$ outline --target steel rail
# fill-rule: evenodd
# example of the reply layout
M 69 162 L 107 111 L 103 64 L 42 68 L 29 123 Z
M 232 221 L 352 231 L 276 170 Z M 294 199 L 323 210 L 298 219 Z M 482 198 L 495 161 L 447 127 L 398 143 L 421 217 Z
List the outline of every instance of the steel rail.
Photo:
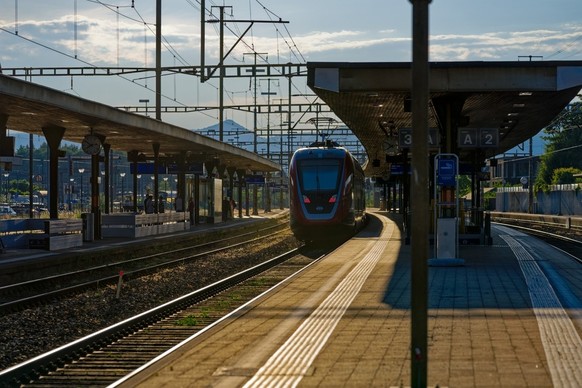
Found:
M 72 293 L 107 284 L 113 284 L 119 280 L 119 275 L 115 274 L 69 286 L 27 297 L 18 299 L 0 304 L 0 313 L 13 312 L 36 303 Z M 198 253 L 133 270 L 124 271 L 123 278 L 140 276 L 164 268 L 169 267 L 205 256 L 234 248 L 261 240 L 270 238 L 285 231 L 279 231 L 267 235 Z M 141 261 L 166 254 L 176 253 L 188 249 L 194 249 L 202 246 L 215 244 L 216 241 L 211 243 L 198 245 L 194 247 L 181 248 L 171 251 L 132 259 L 97 267 L 103 269 L 111 268 L 115 265 L 119 265 L 137 261 Z M 93 271 L 95 267 L 85 270 L 76 271 L 69 273 L 17 284 L 15 286 L 21 287 L 48 281 L 52 281 L 59 278 L 65 279 L 69 277 Z M 252 233 L 252 232 L 228 238 L 227 239 L 239 238 Z
M 283 262 L 298 254 L 299 248 L 296 248 L 283 254 L 243 271 L 159 306 L 130 318 L 85 337 L 77 340 L 0 372 L 0 386 L 24 384 L 62 365 L 89 353 L 93 350 L 101 348 L 126 336 L 140 330 L 192 305 L 206 299 Z
M 553 240 L 561 241 L 569 244 L 576 245 L 582 249 L 582 240 L 579 240 L 542 230 L 530 228 L 525 226 L 510 224 L 499 222 L 493 223 L 494 224 L 520 230 L 527 234 L 548 239 Z M 582 258 L 574 255 L 570 252 L 558 247 L 551 243 L 546 241 L 550 245 L 566 254 L 573 260 L 577 262 L 582 264 Z
M 278 224 L 258 229 L 255 231 L 247 232 L 228 237 L 220 237 L 220 239 L 210 241 L 200 244 L 178 248 L 173 250 L 156 253 L 126 260 L 108 263 L 83 269 L 45 277 L 6 285 L 0 286 L 0 295 L 11 292 L 15 289 L 25 287 L 33 287 L 37 284 L 44 282 L 57 280 L 61 278 L 65 278 L 75 276 L 93 271 L 97 271 L 114 267 L 119 267 L 129 263 L 141 261 L 188 250 L 199 249 L 212 245 L 252 235 L 274 229 L 287 226 L 283 224 Z

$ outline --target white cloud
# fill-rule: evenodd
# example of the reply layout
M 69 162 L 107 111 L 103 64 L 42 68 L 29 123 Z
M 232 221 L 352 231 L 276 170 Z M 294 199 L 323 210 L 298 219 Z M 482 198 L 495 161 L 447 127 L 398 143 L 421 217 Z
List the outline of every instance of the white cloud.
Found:
M 86 13 L 77 15 L 77 41 L 73 35 L 74 16 L 69 15 L 47 20 L 19 20 L 19 34 L 30 39 L 71 55 L 77 54 L 80 59 L 96 65 L 116 66 L 118 62 L 122 66 L 145 66 L 147 57 L 147 65 L 152 66 L 154 62 L 155 39 L 153 33 L 138 23 L 121 18 L 119 24 L 114 17 L 91 17 Z M 304 57 L 332 56 L 346 60 L 377 60 L 381 54 L 381 60 L 400 60 L 410 52 L 411 39 L 408 32 L 399 34 L 395 29 L 371 31 L 345 29 L 334 31 L 315 31 L 291 38 L 274 35 L 271 28 L 268 32 L 257 29 L 244 38 L 246 42 L 251 42 L 257 52 L 268 52 L 270 59 L 280 54 L 279 60 L 298 62 L 302 56 L 290 54 L 292 50 L 299 50 Z M 516 60 L 518 55 L 537 55 L 550 56 L 558 52 L 563 56 L 582 52 L 582 28 L 578 25 L 566 25 L 550 29 L 538 29 L 526 31 L 500 31 L 477 34 L 438 34 L 430 36 L 431 60 Z M 164 36 L 176 51 L 191 64 L 199 63 L 200 36 L 198 23 L 193 19 L 191 24 L 174 20 L 163 27 Z M 42 58 L 44 49 L 0 31 L 0 58 L 3 63 L 19 59 L 34 62 Z M 215 30 L 209 27 L 206 44 L 207 63 L 216 63 L 218 58 L 219 45 Z M 238 60 L 242 60 L 243 54 L 252 51 L 248 45 L 240 43 L 231 55 Z M 0 20 L 0 25 L 8 31 L 14 31 L 14 21 Z M 227 50 L 238 39 L 229 32 L 226 37 Z M 164 60 L 167 64 L 170 58 L 165 52 Z M 277 59 L 271 59 L 273 64 Z

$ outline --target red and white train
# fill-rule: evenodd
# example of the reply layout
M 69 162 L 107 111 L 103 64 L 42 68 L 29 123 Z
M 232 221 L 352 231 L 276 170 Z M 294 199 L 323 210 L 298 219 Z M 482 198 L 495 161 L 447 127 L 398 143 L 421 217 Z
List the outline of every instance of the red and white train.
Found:
M 290 226 L 295 236 L 302 241 L 317 241 L 352 235 L 361 228 L 365 221 L 365 177 L 362 168 L 358 162 L 346 149 L 328 141 L 324 144 L 318 143 L 306 148 L 298 149 L 294 154 L 291 161 L 289 170 L 290 180 Z

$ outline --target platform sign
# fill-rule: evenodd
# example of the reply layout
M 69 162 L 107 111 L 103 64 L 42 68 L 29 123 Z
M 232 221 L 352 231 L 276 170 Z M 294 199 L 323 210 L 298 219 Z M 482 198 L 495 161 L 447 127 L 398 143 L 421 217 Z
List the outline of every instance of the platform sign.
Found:
M 250 176 L 246 176 L 245 179 L 248 184 L 264 184 L 265 182 L 265 177 L 261 175 L 248 175 Z
M 400 128 L 398 135 L 399 140 L 399 144 L 398 144 L 401 149 L 408 148 L 412 147 L 412 128 Z M 438 147 L 440 143 L 438 133 L 438 128 L 429 128 L 428 133 L 428 143 L 429 147 L 433 148 L 434 147 Z
M 499 144 L 499 133 L 498 128 L 458 128 L 458 148 L 496 148 Z
M 478 131 L 472 128 L 459 128 L 458 133 L 458 146 L 461 148 L 477 148 L 478 146 L 479 136 Z
M 398 163 L 392 163 L 390 166 L 390 175 L 403 175 L 404 173 L 404 164 Z M 408 171 L 408 173 L 410 176 L 412 172 L 410 166 L 409 166 Z
M 191 174 L 202 175 L 204 171 L 204 167 L 203 163 L 199 162 L 201 163 L 190 163 L 185 166 L 186 168 L 184 172 L 188 174 Z M 177 164 L 173 163 L 169 164 L 168 165 L 168 174 L 177 174 L 180 172 Z
M 499 130 L 496 128 L 481 128 L 480 131 L 480 148 L 494 147 L 498 147 L 499 141 Z
M 130 165 L 130 173 L 133 174 L 137 173 L 138 174 L 154 174 L 154 163 L 144 163 L 141 162 L 137 163 L 137 172 L 134 171 L 134 165 L 132 162 Z M 158 174 L 166 174 L 167 170 L 165 166 L 160 164 L 158 167 Z
M 457 168 L 455 159 L 438 159 L 438 164 L 437 168 L 438 168 L 437 172 L 438 184 L 442 186 L 456 186 L 456 182 Z

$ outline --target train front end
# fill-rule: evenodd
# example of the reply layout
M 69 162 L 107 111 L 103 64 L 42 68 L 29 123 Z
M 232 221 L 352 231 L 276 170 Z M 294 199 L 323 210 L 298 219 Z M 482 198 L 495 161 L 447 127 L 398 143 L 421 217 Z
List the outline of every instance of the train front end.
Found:
M 311 241 L 331 239 L 354 231 L 354 215 L 352 203 L 353 167 L 352 158 L 344 148 L 326 148 L 318 147 L 297 150 L 292 158 L 290 170 L 290 227 L 297 238 L 304 241 Z

